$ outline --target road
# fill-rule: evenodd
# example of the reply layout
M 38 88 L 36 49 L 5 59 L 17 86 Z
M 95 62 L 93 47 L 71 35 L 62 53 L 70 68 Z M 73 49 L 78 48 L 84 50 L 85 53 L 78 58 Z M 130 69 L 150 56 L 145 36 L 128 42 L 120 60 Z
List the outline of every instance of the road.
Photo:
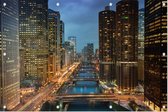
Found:
M 48 99 L 49 99 L 53 96 L 49 96 L 53 94 L 53 91 L 57 91 L 65 81 L 67 81 L 69 76 L 73 73 L 74 70 L 78 67 L 79 63 L 76 63 L 74 64 L 65 71 L 59 78 L 55 77 L 53 77 L 51 81 L 48 81 L 51 83 L 49 83 L 44 87 L 33 97 L 24 104 L 15 108 L 13 111 L 30 111 L 39 110 L 40 107 L 43 103 L 45 101 Z

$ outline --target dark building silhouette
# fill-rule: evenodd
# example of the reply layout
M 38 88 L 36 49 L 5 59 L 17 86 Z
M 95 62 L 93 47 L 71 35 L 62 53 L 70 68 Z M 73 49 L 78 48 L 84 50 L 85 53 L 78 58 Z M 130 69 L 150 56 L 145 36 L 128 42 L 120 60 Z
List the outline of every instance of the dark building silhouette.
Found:
M 145 0 L 145 59 L 144 66 L 145 72 L 144 70 L 145 75 L 144 80 L 144 91 L 145 101 L 155 109 L 153 110 L 162 110 L 167 107 L 167 0 L 155 0 L 149 1 L 151 0 Z
M 64 50 L 63 45 L 65 41 L 65 36 L 64 38 L 65 31 L 63 30 L 65 30 L 64 26 L 65 27 L 64 23 L 61 19 L 60 22 L 60 42 L 61 56 L 61 62 L 60 63 L 61 69 L 64 67 L 65 63 L 65 48 Z
M 99 12 L 99 51 L 100 67 L 100 77 L 101 79 L 106 81 L 110 81 L 114 79 L 115 79 L 115 63 L 116 59 L 115 52 L 115 12 L 111 10 L 109 6 L 106 6 L 104 11 Z
M 125 91 L 134 91 L 134 89 L 137 85 L 138 71 L 137 72 L 138 67 L 136 66 L 138 66 L 137 61 L 138 63 L 138 1 L 136 0 L 120 0 L 116 5 L 116 45 L 117 63 L 117 82 L 120 90 Z

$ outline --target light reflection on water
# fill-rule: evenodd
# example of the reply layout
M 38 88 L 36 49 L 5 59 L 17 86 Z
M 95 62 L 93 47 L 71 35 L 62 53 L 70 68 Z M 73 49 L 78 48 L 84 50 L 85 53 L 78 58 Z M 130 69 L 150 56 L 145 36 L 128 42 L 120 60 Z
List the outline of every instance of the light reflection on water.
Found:
M 99 91 L 101 91 L 99 87 L 98 82 L 94 81 L 77 81 L 75 84 L 75 86 L 71 86 L 66 93 L 69 94 L 97 94 L 101 92 Z M 95 76 L 95 74 L 89 73 L 79 73 L 77 77 L 80 78 L 94 78 Z

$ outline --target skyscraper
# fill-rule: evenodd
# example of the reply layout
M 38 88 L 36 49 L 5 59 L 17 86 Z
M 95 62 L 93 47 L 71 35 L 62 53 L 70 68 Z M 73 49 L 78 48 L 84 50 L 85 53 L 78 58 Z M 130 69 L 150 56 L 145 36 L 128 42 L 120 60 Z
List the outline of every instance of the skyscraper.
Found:
M 49 57 L 48 64 L 48 70 L 49 76 L 51 76 L 55 75 L 56 71 L 58 71 L 60 68 L 60 42 L 61 38 L 60 40 L 60 13 L 58 11 L 54 11 L 50 9 L 48 11 L 48 34 L 49 50 L 49 55 L 48 59 Z
M 149 1 L 151 0 L 145 0 L 145 59 L 144 64 L 145 72 L 144 70 L 145 75 L 144 80 L 144 92 L 145 100 L 147 104 L 152 106 L 154 110 L 159 110 L 159 111 L 165 108 L 167 108 L 167 0 L 155 0 Z
M 68 66 L 72 64 L 73 64 L 74 60 L 74 43 L 73 43 L 70 41 L 65 41 L 64 45 L 65 53 L 65 65 Z
M 63 48 L 64 40 L 65 42 L 64 35 L 64 26 L 65 28 L 64 23 L 61 19 L 60 21 L 60 41 L 61 55 L 61 70 L 65 64 L 65 49 Z
M 104 11 L 99 12 L 99 51 L 100 67 L 100 77 L 101 79 L 106 81 L 110 81 L 114 79 L 115 79 L 115 63 L 116 59 L 115 54 L 115 12 L 111 10 L 109 6 L 106 6 Z
M 20 46 L 25 50 L 24 61 L 24 65 L 20 65 L 25 67 L 25 77 L 28 79 L 33 80 L 37 83 L 41 84 L 43 82 L 47 79 L 47 73 L 48 53 L 48 49 L 47 32 L 47 28 L 48 22 L 47 24 L 48 8 L 48 0 L 19 0 L 19 11 L 20 15 L 19 20 L 19 26 L 20 26 L 19 30 L 20 42 Z
M 0 0 L 0 44 L 0 88 L 0 109 L 5 108 L 3 109 L 8 108 L 6 109 L 10 110 L 20 103 L 20 81 L 19 66 L 20 68 L 19 59 L 19 25 L 18 27 L 19 21 L 19 13 L 18 0 Z
M 90 64 L 93 60 L 94 56 L 94 44 L 92 43 L 88 43 L 87 46 L 87 59 Z
M 74 36 L 69 36 L 68 39 L 68 41 L 72 42 L 70 43 L 75 45 L 73 45 L 74 47 L 74 61 L 76 58 L 75 59 L 76 55 L 77 49 L 76 45 L 77 47 L 76 37 Z
M 137 85 L 138 71 L 137 73 L 138 51 L 138 1 L 136 0 L 122 0 L 118 2 L 116 6 L 116 36 L 117 40 L 116 38 L 117 45 L 116 43 L 117 65 L 117 82 L 120 90 L 125 91 L 133 91 L 134 89 Z
M 84 46 L 83 50 L 82 48 L 82 60 L 83 62 L 87 62 L 87 46 Z
M 60 44 L 62 49 L 65 39 L 64 34 L 65 34 L 64 30 L 65 30 L 64 26 L 65 28 L 64 23 L 61 19 L 60 21 L 60 42 L 61 40 Z
M 144 81 L 144 8 L 143 8 L 139 10 L 138 17 L 138 80 L 142 82 Z
M 94 58 L 94 44 L 92 43 L 87 43 L 87 46 L 84 46 L 83 50 L 82 48 L 82 54 L 83 58 L 82 56 L 83 60 L 81 61 L 88 63 L 92 63 L 92 62 Z

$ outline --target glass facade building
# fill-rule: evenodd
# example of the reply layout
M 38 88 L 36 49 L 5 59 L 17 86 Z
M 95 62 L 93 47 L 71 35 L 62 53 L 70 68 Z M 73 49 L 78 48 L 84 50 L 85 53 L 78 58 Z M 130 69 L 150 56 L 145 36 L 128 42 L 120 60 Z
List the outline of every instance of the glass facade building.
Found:
M 0 109 L 5 108 L 6 108 L 9 110 L 10 110 L 20 103 L 20 81 L 19 66 L 20 68 L 19 59 L 19 11 L 18 0 L 0 0 Z
M 32 80 L 39 84 L 44 83 L 47 78 L 47 74 L 48 54 L 48 49 L 47 32 L 47 28 L 48 22 L 47 24 L 48 16 L 48 0 L 19 0 L 19 28 L 20 26 L 19 31 L 20 44 L 21 48 L 23 48 L 25 53 L 24 54 L 24 61 L 24 65 L 20 65 L 25 67 L 25 78 Z
M 134 90 L 138 83 L 137 84 L 138 76 L 138 1 L 136 0 L 122 0 L 116 4 L 116 44 L 117 64 L 117 83 L 121 91 L 125 91 L 129 92 L 130 91 L 134 91 Z
M 109 6 L 106 6 L 104 11 L 99 12 L 99 50 L 100 70 L 100 78 L 105 81 L 113 81 L 111 80 L 115 79 L 115 64 L 116 60 L 115 51 L 115 12 L 111 10 Z
M 145 75 L 144 80 L 144 94 L 146 103 L 151 106 L 155 110 L 162 111 L 166 109 L 167 107 L 167 0 L 145 0 L 145 49 L 144 66 L 145 70 L 144 73 Z

